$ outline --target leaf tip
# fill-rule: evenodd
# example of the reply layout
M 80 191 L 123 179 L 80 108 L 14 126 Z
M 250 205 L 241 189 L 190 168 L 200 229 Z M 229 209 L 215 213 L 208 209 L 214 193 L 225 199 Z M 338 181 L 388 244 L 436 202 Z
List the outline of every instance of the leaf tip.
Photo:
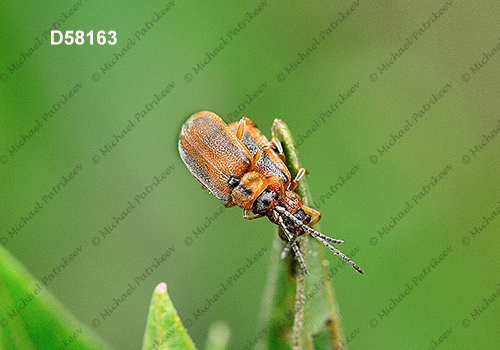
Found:
M 165 282 L 161 282 L 163 283 L 158 284 L 155 289 L 155 293 L 160 294 L 166 294 L 167 292 L 167 286 Z

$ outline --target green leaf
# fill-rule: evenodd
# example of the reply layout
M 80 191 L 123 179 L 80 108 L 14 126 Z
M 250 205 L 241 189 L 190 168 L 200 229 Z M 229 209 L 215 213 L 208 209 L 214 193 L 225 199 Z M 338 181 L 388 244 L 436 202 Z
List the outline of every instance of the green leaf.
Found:
M 314 335 L 313 340 L 313 348 L 316 350 L 328 350 L 332 349 L 330 342 L 330 335 L 327 329 L 323 329 L 320 333 Z M 338 349 L 342 349 L 344 348 L 340 348 Z
M 295 278 L 293 272 L 288 270 L 295 266 L 289 263 L 292 261 L 288 258 L 284 261 L 279 258 L 284 245 L 280 238 L 276 237 L 271 255 L 270 267 L 262 306 L 261 321 L 263 328 L 269 330 L 266 332 L 267 338 L 267 344 L 260 342 L 255 349 L 274 349 L 279 350 L 290 349 L 290 340 L 292 335 L 293 319 L 293 308 L 295 296 Z
M 152 298 L 142 348 L 144 350 L 164 350 L 169 349 L 192 350 L 196 349 L 191 339 L 184 328 L 169 296 L 167 290 L 167 285 L 161 282 L 155 289 Z
M 29 350 L 42 349 L 46 350 L 67 348 L 74 350 L 84 350 L 109 349 L 91 330 L 77 321 L 51 294 L 43 283 L 33 278 L 25 269 L 7 250 L 0 246 L 0 349 L 18 350 Z
M 285 243 L 278 237 L 274 241 L 274 249 L 262 308 L 261 321 L 268 330 L 267 344 L 260 343 L 258 349 L 328 349 L 337 348 L 342 349 L 340 323 L 332 287 L 328 274 L 325 247 L 307 234 L 298 239 L 300 248 L 304 255 L 310 275 L 306 277 L 290 253 L 285 261 L 279 258 Z M 276 120 L 277 131 L 281 136 L 287 165 L 293 177 L 301 168 L 296 147 L 288 127 L 281 120 Z M 312 202 L 306 177 L 302 177 L 296 191 L 301 196 L 304 206 Z M 316 230 L 320 230 L 316 224 Z
M 208 333 L 208 337 L 207 341 L 206 350 L 226 350 L 228 341 L 229 340 L 230 332 L 229 328 L 226 323 L 222 322 L 214 322 L 210 327 Z

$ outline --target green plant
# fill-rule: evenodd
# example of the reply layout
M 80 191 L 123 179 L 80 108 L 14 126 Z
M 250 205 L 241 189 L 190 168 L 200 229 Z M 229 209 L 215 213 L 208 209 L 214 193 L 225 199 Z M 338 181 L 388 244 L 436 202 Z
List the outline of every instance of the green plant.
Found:
M 326 266 L 325 248 L 315 240 L 304 236 L 298 239 L 311 276 L 306 277 L 291 254 L 284 260 L 279 259 L 284 244 L 276 234 L 268 277 L 266 292 L 263 301 L 261 317 L 262 328 L 266 329 L 266 339 L 256 344 L 256 349 L 343 349 L 340 325 L 332 287 Z M 71 349 L 110 349 L 92 331 L 74 319 L 40 282 L 35 280 L 10 253 L 0 246 L 0 349 L 42 349 L 46 350 L 57 349 L 71 345 Z M 144 350 L 177 349 L 196 349 L 191 339 L 184 328 L 168 294 L 166 283 L 160 283 L 153 292 L 142 348 Z M 287 165 L 294 176 L 300 168 L 297 151 L 290 133 L 285 124 L 279 123 L 278 131 L 282 138 Z M 225 350 L 230 331 L 225 324 L 215 324 L 210 329 L 207 344 L 208 350 Z M 306 206 L 310 198 L 307 180 L 303 177 L 297 190 Z

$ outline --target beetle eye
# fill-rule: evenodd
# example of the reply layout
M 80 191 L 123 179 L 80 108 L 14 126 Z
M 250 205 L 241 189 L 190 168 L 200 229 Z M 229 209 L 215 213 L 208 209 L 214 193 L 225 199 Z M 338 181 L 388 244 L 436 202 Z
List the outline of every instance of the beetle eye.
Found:
M 305 214 L 303 210 L 301 209 L 300 209 L 294 214 L 292 215 L 295 216 L 298 220 L 302 221 L 304 218 Z
M 240 180 L 236 178 L 232 177 L 231 177 L 228 182 L 229 186 L 233 188 L 234 188 L 239 185 Z
M 276 200 L 277 200 L 279 196 L 277 192 L 272 192 L 272 197 Z
M 302 210 L 304 209 L 300 209 L 295 213 L 292 215 L 297 218 L 297 219 L 305 224 L 307 224 L 310 222 L 311 218 L 311 216 L 307 214 Z

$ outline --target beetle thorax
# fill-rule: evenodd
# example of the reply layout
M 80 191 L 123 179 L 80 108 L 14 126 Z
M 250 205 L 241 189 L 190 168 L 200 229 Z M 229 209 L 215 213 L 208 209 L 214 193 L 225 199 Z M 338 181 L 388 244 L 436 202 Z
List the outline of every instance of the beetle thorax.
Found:
M 252 209 L 254 202 L 261 194 L 265 190 L 267 186 L 267 182 L 265 177 L 261 174 L 257 172 L 253 171 L 244 174 L 239 183 L 233 190 L 231 194 L 231 198 L 233 203 L 242 208 L 248 210 Z

